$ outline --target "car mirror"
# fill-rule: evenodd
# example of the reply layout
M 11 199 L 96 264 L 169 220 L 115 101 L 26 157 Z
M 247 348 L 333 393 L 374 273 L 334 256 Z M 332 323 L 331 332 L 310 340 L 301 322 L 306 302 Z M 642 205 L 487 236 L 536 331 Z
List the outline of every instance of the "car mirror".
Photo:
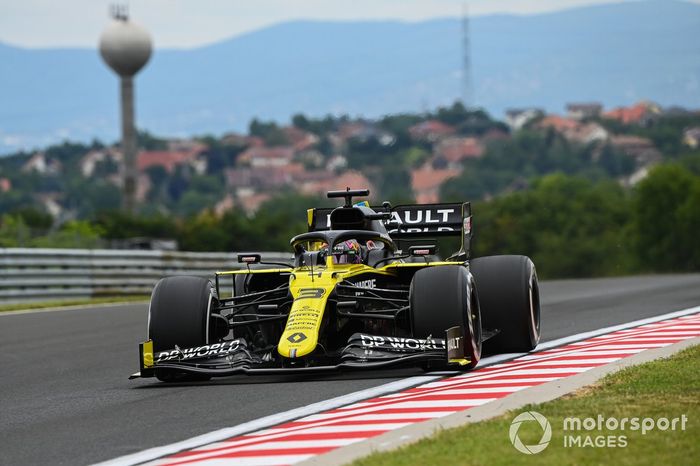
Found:
M 239 263 L 243 263 L 248 265 L 252 264 L 256 264 L 261 262 L 261 255 L 259 254 L 239 254 L 237 259 Z
M 436 245 L 416 245 L 409 247 L 409 255 L 416 257 L 423 257 L 433 255 L 436 253 Z

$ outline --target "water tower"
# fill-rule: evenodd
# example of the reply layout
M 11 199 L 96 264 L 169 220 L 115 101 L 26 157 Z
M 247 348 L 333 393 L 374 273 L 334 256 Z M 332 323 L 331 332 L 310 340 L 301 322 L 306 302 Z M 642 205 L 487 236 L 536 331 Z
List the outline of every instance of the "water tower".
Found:
M 122 141 L 121 146 L 124 159 L 124 178 L 123 182 L 124 208 L 129 212 L 133 212 L 135 207 L 135 200 L 137 173 L 136 160 L 136 137 L 134 121 L 134 87 L 133 80 L 134 76 L 149 60 L 152 49 L 150 34 L 143 28 L 129 21 L 127 9 L 122 6 L 113 6 L 111 12 L 112 20 L 101 35 L 99 47 L 102 58 L 111 69 L 117 73 L 120 79 L 121 112 L 122 120 Z

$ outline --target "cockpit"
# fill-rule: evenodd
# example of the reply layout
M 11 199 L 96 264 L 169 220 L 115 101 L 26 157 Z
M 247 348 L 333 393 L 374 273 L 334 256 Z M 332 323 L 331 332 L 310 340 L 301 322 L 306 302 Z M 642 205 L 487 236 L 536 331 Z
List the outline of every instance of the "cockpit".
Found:
M 327 266 L 329 258 L 333 265 L 354 264 L 362 264 L 374 266 L 377 262 L 393 255 L 395 247 L 391 239 L 386 235 L 370 230 L 329 230 L 305 233 L 292 239 L 292 245 L 295 251 L 295 266 Z

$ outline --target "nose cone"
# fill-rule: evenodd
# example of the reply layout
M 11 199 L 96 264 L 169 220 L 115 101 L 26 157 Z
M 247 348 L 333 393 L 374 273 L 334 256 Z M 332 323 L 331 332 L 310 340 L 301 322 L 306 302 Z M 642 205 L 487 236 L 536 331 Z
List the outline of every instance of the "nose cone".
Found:
M 147 63 L 151 55 L 152 45 L 150 34 L 143 28 L 131 22 L 123 20 L 116 20 L 111 22 L 103 32 L 100 38 L 100 53 L 105 62 L 120 76 L 133 76 Z

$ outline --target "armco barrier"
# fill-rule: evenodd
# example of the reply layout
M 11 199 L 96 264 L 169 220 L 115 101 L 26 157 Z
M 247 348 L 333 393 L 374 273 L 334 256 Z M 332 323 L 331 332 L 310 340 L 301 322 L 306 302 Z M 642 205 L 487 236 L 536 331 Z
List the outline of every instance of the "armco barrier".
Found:
M 162 277 L 176 275 L 196 275 L 213 279 L 215 271 L 239 269 L 241 265 L 236 262 L 237 253 L 186 252 L 100 249 L 91 250 L 73 249 L 0 248 L 0 303 L 143 294 L 149 294 L 156 281 Z M 262 252 L 263 259 L 290 262 L 292 253 Z

